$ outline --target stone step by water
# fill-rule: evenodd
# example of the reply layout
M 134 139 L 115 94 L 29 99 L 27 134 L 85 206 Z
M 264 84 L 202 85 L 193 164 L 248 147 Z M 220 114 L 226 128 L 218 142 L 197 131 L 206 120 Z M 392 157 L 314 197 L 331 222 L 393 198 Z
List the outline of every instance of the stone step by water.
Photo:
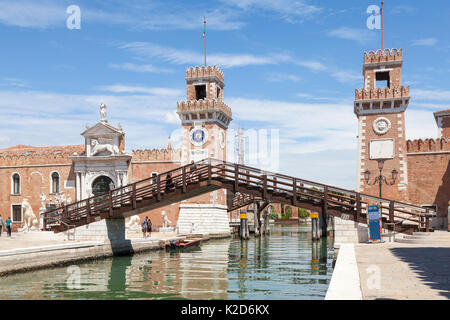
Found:
M 412 235 L 404 235 L 395 239 L 395 241 L 400 243 L 423 244 L 437 244 L 437 245 L 441 244 L 450 245 L 450 233 L 446 232 L 440 232 L 428 233 L 420 232 L 416 232 Z

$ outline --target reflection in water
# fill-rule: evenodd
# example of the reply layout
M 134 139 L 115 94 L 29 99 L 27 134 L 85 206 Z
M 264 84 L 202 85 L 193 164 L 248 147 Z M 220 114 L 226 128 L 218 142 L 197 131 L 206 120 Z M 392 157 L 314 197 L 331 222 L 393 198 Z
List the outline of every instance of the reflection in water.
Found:
M 315 242 L 311 241 L 310 227 L 306 225 L 272 225 L 271 236 L 241 240 L 237 238 L 210 241 L 203 243 L 201 247 L 193 248 L 186 251 L 158 251 L 127 257 L 116 257 L 79 264 L 79 287 L 68 289 L 68 279 L 72 280 L 78 274 L 68 274 L 68 267 L 63 267 L 2 277 L 0 291 L 0 299 L 324 299 L 332 271 L 332 243 L 326 239 Z

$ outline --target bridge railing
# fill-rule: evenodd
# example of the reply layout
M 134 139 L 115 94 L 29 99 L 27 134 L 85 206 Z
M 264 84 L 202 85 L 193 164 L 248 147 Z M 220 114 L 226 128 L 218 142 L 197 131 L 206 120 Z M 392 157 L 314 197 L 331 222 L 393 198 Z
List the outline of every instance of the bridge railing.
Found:
M 291 204 L 295 206 L 307 201 L 316 205 L 325 204 L 323 209 L 336 208 L 354 215 L 354 220 L 358 221 L 366 214 L 365 210 L 370 203 L 381 202 L 383 215 L 388 221 L 393 222 L 403 219 L 428 227 L 429 223 L 429 215 L 427 209 L 387 199 L 382 199 L 353 191 L 314 182 L 285 175 L 270 172 L 246 166 L 213 159 L 205 159 L 194 164 L 190 164 L 170 170 L 155 177 L 149 177 L 89 198 L 44 213 L 44 226 L 53 226 L 63 223 L 70 223 L 76 220 L 86 218 L 89 222 L 106 210 L 112 217 L 114 208 L 129 204 L 133 210 L 137 208 L 136 202 L 143 199 L 154 197 L 160 201 L 165 193 L 178 189 L 185 191 L 189 184 L 205 181 L 210 183 L 214 180 L 225 181 L 234 186 L 234 191 L 256 190 L 260 192 L 261 198 L 265 199 L 269 196 L 281 195 L 287 199 L 291 199 Z

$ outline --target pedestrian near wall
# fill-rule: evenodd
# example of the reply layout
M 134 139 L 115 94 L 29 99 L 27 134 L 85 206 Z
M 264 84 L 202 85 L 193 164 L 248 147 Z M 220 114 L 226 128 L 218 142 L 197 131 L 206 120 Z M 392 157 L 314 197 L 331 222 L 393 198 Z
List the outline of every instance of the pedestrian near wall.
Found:
M 0 215 L 0 237 L 3 230 L 4 226 L 4 223 L 2 218 Z
M 142 226 L 143 238 L 146 238 L 147 237 L 148 227 L 148 217 L 145 217 L 144 222 L 143 220 Z
M 6 223 L 7 233 L 8 237 L 11 237 L 11 222 L 12 222 L 10 218 L 7 218 Z

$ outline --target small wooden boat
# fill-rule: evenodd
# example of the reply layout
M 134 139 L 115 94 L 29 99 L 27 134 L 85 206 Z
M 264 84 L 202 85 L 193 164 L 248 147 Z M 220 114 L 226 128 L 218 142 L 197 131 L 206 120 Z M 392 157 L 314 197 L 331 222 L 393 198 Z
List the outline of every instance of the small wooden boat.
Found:
M 187 239 L 177 240 L 172 240 L 167 243 L 166 246 L 167 249 L 184 249 L 186 248 L 199 246 L 199 245 L 201 242 L 202 238 L 185 238 Z

